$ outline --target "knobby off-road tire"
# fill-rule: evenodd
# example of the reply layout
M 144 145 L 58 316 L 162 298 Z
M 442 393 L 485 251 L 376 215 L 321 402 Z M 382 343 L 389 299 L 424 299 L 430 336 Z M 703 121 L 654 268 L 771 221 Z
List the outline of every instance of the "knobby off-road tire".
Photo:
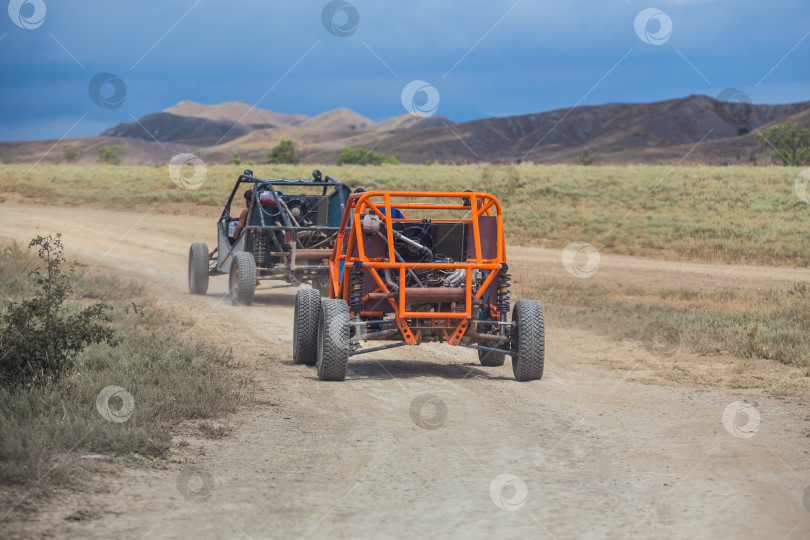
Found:
M 346 301 L 338 299 L 326 299 L 321 302 L 317 341 L 317 372 L 319 379 L 327 381 L 343 381 L 346 374 L 350 349 L 350 338 L 349 309 Z
M 513 325 L 513 345 L 516 353 L 512 360 L 513 373 L 517 381 L 523 381 L 538 380 L 542 378 L 544 367 L 545 342 L 544 337 L 544 321 L 542 308 L 539 302 L 534 300 L 518 300 L 515 304 L 512 317 Z
M 256 265 L 252 253 L 246 252 L 238 252 L 232 260 L 230 267 L 229 280 L 229 294 L 232 304 L 237 305 L 250 305 L 253 300 L 257 283 L 256 276 Z
M 505 362 L 506 353 L 499 353 L 488 351 L 478 350 L 478 354 L 479 360 L 482 366 L 489 367 L 493 367 L 502 366 Z M 489 346 L 495 347 L 495 344 L 484 343 L 484 345 Z
M 318 330 L 320 318 L 321 301 L 318 291 L 314 289 L 301 289 L 297 291 L 295 303 L 293 346 L 293 359 L 296 364 L 314 365 L 317 361 L 318 347 Z
M 188 282 L 190 294 L 199 295 L 205 295 L 207 291 L 209 283 L 209 258 L 207 245 L 204 243 L 193 243 L 190 248 L 188 263 Z

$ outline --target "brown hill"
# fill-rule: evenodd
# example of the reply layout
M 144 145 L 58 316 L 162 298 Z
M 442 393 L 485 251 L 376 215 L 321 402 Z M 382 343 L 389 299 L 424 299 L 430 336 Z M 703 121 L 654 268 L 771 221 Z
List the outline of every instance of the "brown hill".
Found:
M 175 141 L 194 141 L 198 144 L 216 144 L 223 140 L 231 140 L 242 136 L 258 129 L 273 128 L 277 126 L 270 124 L 240 124 L 235 122 L 183 116 L 163 112 L 150 114 L 142 118 L 137 122 L 120 124 L 103 132 L 101 136 L 135 139 L 153 140 L 162 142 Z
M 411 164 L 437 160 L 446 163 L 530 161 L 552 163 L 574 163 L 587 155 L 597 163 L 648 163 L 673 162 L 717 164 L 746 163 L 757 158 L 755 132 L 774 124 L 793 120 L 803 127 L 810 127 L 810 102 L 785 105 L 752 105 L 748 110 L 701 95 L 652 103 L 617 103 L 502 118 L 483 119 L 457 124 L 441 116 L 423 118 L 405 115 L 376 123 L 348 109 L 337 109 L 312 117 L 280 114 L 236 102 L 210 106 L 185 101 L 163 112 L 147 115 L 136 122 L 115 126 L 98 137 L 61 142 L 83 154 L 82 161 L 97 160 L 96 149 L 104 144 L 126 144 L 125 163 L 162 164 L 177 151 L 194 152 L 208 162 L 228 162 L 234 150 L 244 159 L 263 163 L 269 150 L 283 139 L 295 140 L 300 158 L 312 162 L 333 163 L 343 147 L 364 147 Z M 53 161 L 61 157 L 60 149 L 45 154 L 55 141 L 0 143 L 0 158 L 5 162 L 33 162 L 38 160 Z
M 373 128 L 374 122 L 347 108 L 340 108 L 328 111 L 306 120 L 297 125 L 296 129 L 304 131 L 364 131 Z
M 684 144 L 693 145 L 702 140 L 737 139 L 775 121 L 786 121 L 796 114 L 810 110 L 810 103 L 787 105 L 754 105 L 746 122 L 729 122 L 724 113 L 727 104 L 706 96 L 691 96 L 681 99 L 645 104 L 611 104 L 512 117 L 479 120 L 453 125 L 452 132 L 445 125 L 416 133 L 404 132 L 388 138 L 378 147 L 384 152 L 396 152 L 397 156 L 404 160 L 434 159 L 460 161 L 574 161 L 585 152 L 612 162 L 625 162 L 644 157 L 644 150 L 660 151 L 669 158 L 680 158 L 677 147 Z
M 810 126 L 810 103 L 783 105 L 753 105 L 743 122 L 730 121 L 725 111 L 729 105 L 706 96 L 690 96 L 686 98 L 647 104 L 611 104 L 504 118 L 494 118 L 432 128 L 415 133 L 407 130 L 387 138 L 378 145 L 378 151 L 396 154 L 402 161 L 417 162 L 435 159 L 452 162 L 499 161 L 576 162 L 586 153 L 598 163 L 625 163 L 669 161 L 720 163 L 744 161 L 756 147 L 753 132 L 779 122 L 796 121 L 803 126 Z
M 278 113 L 257 107 L 248 105 L 242 102 L 229 102 L 218 105 L 206 105 L 189 101 L 182 101 L 176 105 L 163 111 L 174 115 L 206 119 L 225 122 L 257 125 L 292 126 L 299 124 L 308 118 L 305 114 L 286 114 Z
M 383 132 L 385 131 L 408 130 L 416 131 L 456 124 L 451 120 L 443 116 L 439 115 L 428 117 L 421 117 L 410 114 L 405 114 L 376 124 L 375 131 Z

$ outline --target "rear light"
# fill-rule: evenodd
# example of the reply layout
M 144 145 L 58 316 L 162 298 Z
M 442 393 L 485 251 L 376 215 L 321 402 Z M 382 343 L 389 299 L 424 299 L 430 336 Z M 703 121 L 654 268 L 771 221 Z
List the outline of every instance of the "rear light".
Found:
M 292 242 L 292 233 L 289 231 L 285 231 L 284 236 L 284 243 L 287 244 L 291 244 Z
M 275 200 L 270 192 L 265 191 L 261 193 L 259 198 L 261 206 L 266 207 L 278 207 Z

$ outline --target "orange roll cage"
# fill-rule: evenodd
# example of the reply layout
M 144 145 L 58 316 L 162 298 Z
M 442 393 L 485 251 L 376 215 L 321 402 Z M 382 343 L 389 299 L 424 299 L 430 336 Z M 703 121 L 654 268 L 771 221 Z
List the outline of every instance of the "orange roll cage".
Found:
M 444 328 L 444 338 L 450 345 L 457 345 L 467 330 L 473 317 L 473 305 L 479 305 L 483 295 L 506 264 L 503 217 L 501 205 L 493 195 L 484 192 L 380 191 L 369 191 L 351 195 L 348 200 L 330 260 L 330 297 L 342 299 L 350 303 L 350 281 L 347 277 L 352 267 L 358 263 L 368 270 L 377 288 L 363 296 L 364 303 L 372 294 L 376 298 L 384 298 L 392 307 L 397 326 L 408 344 L 415 345 L 419 340 L 419 328 Z M 392 209 L 397 210 L 432 210 L 469 212 L 468 216 L 452 219 L 442 218 L 430 220 L 434 223 L 466 223 L 472 234 L 474 256 L 467 256 L 465 261 L 449 263 L 420 262 L 400 262 L 396 260 L 393 222 L 419 223 L 422 219 L 392 218 Z M 407 269 L 466 269 L 466 278 L 462 296 L 462 288 L 430 287 L 417 289 L 404 287 Z M 387 256 L 370 258 L 365 254 L 364 243 L 363 216 L 369 213 L 376 215 L 384 225 L 387 238 Z M 479 219 L 484 216 L 497 217 L 495 258 L 483 258 Z M 444 305 L 452 297 L 454 303 L 464 301 L 464 311 L 406 311 L 409 294 L 420 302 Z M 392 292 L 376 270 L 398 270 L 400 287 L 398 291 Z M 487 277 L 474 294 L 472 290 L 472 275 L 475 270 L 488 272 Z M 355 318 L 379 316 L 380 312 L 350 313 Z M 430 202 L 431 199 L 458 199 L 459 203 Z M 391 201 L 401 198 L 407 202 Z

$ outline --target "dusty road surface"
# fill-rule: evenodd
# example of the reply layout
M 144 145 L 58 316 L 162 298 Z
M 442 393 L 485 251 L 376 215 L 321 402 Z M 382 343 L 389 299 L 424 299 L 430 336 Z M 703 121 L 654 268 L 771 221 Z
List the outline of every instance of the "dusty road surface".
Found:
M 252 307 L 233 307 L 226 301 L 225 277 L 213 278 L 207 297 L 187 295 L 186 256 L 191 241 L 213 242 L 213 222 L 202 218 L 0 203 L 0 235 L 26 243 L 34 234 L 60 231 L 70 254 L 89 266 L 144 281 L 165 307 L 196 321 L 189 334 L 234 347 L 236 356 L 259 385 L 254 405 L 225 421 L 236 427 L 229 437 L 213 442 L 178 433 L 192 445 L 177 451 L 191 460 L 164 470 L 137 469 L 98 479 L 99 492 L 64 495 L 31 521 L 3 523 L 3 536 L 89 538 L 714 538 L 810 539 L 810 445 L 806 399 L 778 400 L 750 390 L 727 392 L 645 385 L 626 381 L 627 373 L 599 370 L 593 364 L 614 357 L 640 359 L 649 354 L 639 342 L 617 342 L 547 324 L 547 365 L 543 381 L 515 383 L 509 363 L 499 368 L 480 368 L 474 352 L 439 345 L 397 349 L 352 359 L 345 383 L 322 383 L 311 369 L 291 362 L 291 338 L 294 289 L 261 291 Z M 603 256 L 599 273 L 618 278 L 656 280 L 669 285 L 711 282 L 722 277 L 732 286 L 749 287 L 809 279 L 805 270 L 717 267 Z M 566 277 L 557 252 L 541 250 L 510 251 L 512 264 L 535 265 L 539 274 Z

